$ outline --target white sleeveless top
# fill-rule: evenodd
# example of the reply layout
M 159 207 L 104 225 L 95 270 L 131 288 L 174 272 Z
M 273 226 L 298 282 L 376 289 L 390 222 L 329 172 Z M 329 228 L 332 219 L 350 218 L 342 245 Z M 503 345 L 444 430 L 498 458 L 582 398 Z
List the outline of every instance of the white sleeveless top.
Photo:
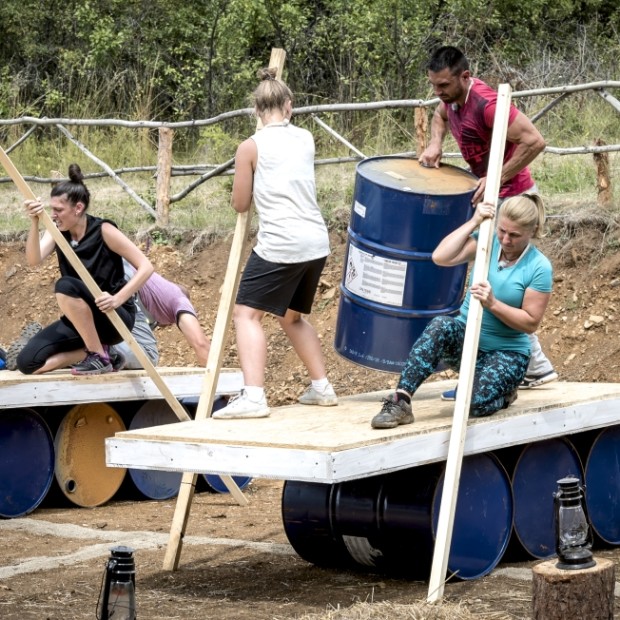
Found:
M 314 165 L 315 148 L 312 133 L 286 122 L 268 124 L 251 138 L 256 142 L 258 154 L 257 163 L 253 181 L 253 196 L 259 218 L 259 230 L 254 251 L 265 260 L 277 263 L 300 263 L 324 257 L 330 253 L 328 232 L 316 200 Z

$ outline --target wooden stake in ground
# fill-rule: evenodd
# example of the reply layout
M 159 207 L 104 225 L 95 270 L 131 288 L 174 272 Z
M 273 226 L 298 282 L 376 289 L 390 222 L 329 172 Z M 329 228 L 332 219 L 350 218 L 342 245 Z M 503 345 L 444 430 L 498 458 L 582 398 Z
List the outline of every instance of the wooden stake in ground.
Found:
M 600 206 L 607 208 L 611 206 L 612 200 L 612 192 L 611 181 L 609 171 L 609 153 L 594 153 L 593 156 L 597 171 L 597 188 L 598 194 L 597 201 Z M 597 146 L 603 146 L 604 142 L 600 139 L 596 139 L 595 144 Z
M 172 158 L 172 147 L 174 132 L 172 129 L 161 127 L 159 133 L 157 176 L 156 202 L 157 222 L 158 226 L 166 227 L 169 223 L 170 185 Z
M 414 120 L 416 136 L 416 157 L 419 158 L 422 153 L 428 146 L 428 119 L 426 107 L 416 107 L 414 111 Z
M 207 361 L 203 386 L 196 412 L 196 419 L 204 419 L 209 416 L 212 408 L 217 382 L 223 359 L 225 340 L 229 328 L 241 271 L 243 252 L 247 242 L 251 219 L 252 207 L 248 211 L 238 214 L 236 227 L 231 248 L 210 349 Z M 197 478 L 196 474 L 184 473 L 176 505 L 167 549 L 163 565 L 164 570 L 177 570 L 182 548 L 182 542 L 188 521 Z M 286 55 L 285 50 L 274 48 L 271 53 L 269 67 L 276 67 L 277 77 L 281 78 Z M 235 499 L 242 505 L 247 505 L 247 500 L 230 476 L 220 476 L 232 495 L 235 486 L 238 493 L 234 493 Z M 259 122 L 256 128 L 261 128 Z
M 432 603 L 442 597 L 451 543 L 467 425 L 483 309 L 479 301 L 471 296 L 466 326 L 462 357 L 459 372 L 458 385 L 446 465 L 431 573 L 427 600 Z M 497 204 L 499 192 L 511 97 L 510 85 L 503 84 L 499 86 L 484 196 L 484 202 Z M 485 219 L 480 226 L 472 282 L 480 282 L 487 279 L 490 260 L 490 249 L 492 245 L 494 220 Z
M 106 314 L 116 329 L 129 346 L 163 396 L 166 401 L 180 420 L 189 420 L 190 418 L 186 411 L 159 375 L 152 363 L 118 315 L 116 311 L 112 310 Z M 92 295 L 96 298 L 102 296 L 102 291 L 77 256 L 67 241 L 58 229 L 47 212 L 43 210 L 39 216 L 45 227 L 52 236 L 55 242 L 83 281 Z M 2 148 L 0 148 L 0 162 L 14 182 L 23 197 L 28 200 L 37 200 L 36 196 Z
M 613 560 L 597 558 L 595 567 L 578 570 L 563 570 L 556 567 L 557 559 L 549 560 L 536 565 L 533 569 L 532 592 L 532 620 L 563 620 L 567 619 L 614 620 L 614 610 L 615 567 Z

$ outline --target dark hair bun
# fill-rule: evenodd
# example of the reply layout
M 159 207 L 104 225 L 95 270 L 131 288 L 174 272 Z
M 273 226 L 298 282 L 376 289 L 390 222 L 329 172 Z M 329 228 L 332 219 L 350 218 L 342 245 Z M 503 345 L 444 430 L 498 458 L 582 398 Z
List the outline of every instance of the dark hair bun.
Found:
M 276 68 L 270 67 L 272 68 L 262 68 L 257 71 L 257 76 L 261 81 L 270 80 L 275 80 L 276 78 L 277 72 Z
M 68 175 L 71 181 L 75 183 L 83 183 L 84 177 L 80 168 L 76 163 L 69 165 L 69 171 Z

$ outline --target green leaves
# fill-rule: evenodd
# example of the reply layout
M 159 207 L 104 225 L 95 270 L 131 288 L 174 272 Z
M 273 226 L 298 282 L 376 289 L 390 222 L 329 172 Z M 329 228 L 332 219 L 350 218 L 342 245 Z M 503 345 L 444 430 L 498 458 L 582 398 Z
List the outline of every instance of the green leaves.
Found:
M 48 116 L 100 115 L 175 120 L 206 117 L 248 105 L 248 95 L 256 85 L 255 70 L 267 63 L 272 46 L 287 50 L 285 77 L 296 95 L 296 103 L 425 97 L 429 92 L 423 64 L 432 48 L 447 43 L 462 47 L 471 59 L 475 74 L 523 82 L 540 77 L 540 62 L 580 63 L 579 76 L 602 65 L 612 73 L 620 44 L 616 34 L 620 24 L 617 0 L 493 0 L 262 0 L 65 0 L 3 0 L 0 4 L 0 110 L 9 114 L 16 99 Z M 569 78 L 565 66 L 560 73 Z

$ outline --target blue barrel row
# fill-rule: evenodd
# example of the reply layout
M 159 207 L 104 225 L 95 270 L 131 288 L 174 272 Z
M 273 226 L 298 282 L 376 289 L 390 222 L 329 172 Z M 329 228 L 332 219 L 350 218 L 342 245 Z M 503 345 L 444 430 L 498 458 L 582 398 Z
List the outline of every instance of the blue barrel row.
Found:
M 555 555 L 554 498 L 558 480 L 568 476 L 578 477 L 585 485 L 586 503 L 597 545 L 620 546 L 620 427 L 611 427 L 596 432 L 551 439 L 494 452 L 466 457 L 463 462 L 448 568 L 454 577 L 466 580 L 479 578 L 491 572 L 502 560 L 513 561 L 548 558 Z M 430 573 L 443 484 L 445 463 L 437 463 L 389 474 L 331 485 L 286 481 L 282 498 L 282 515 L 285 530 L 290 543 L 302 558 L 318 566 L 360 569 L 415 579 L 427 579 Z
M 33 511 L 45 501 L 53 504 L 66 503 L 84 507 L 98 506 L 121 494 L 126 498 L 162 500 L 175 497 L 179 490 L 182 473 L 177 473 L 106 467 L 104 440 L 117 432 L 176 422 L 177 418 L 165 401 L 147 401 L 137 405 L 135 402 L 118 404 L 116 409 L 105 403 L 78 405 L 71 408 L 49 408 L 43 411 L 25 408 L 0 411 L 0 517 L 9 518 L 24 516 Z M 199 478 L 198 490 L 225 493 L 229 490 L 218 475 L 205 474 Z M 187 399 L 181 402 L 191 416 L 195 414 L 197 400 Z M 242 490 L 250 483 L 251 478 L 238 476 L 233 478 Z M 216 399 L 214 409 L 225 406 L 225 399 Z

